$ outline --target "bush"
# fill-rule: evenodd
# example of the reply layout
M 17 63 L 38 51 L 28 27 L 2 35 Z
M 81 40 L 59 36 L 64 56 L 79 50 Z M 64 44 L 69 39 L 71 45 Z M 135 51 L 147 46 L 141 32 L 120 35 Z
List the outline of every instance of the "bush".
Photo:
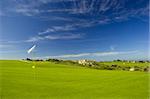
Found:
M 32 59 L 28 58 L 25 59 L 28 61 L 32 61 Z
M 143 71 L 148 72 L 150 72 L 150 67 L 149 66 L 145 66 L 147 67 L 144 67 Z
M 138 66 L 134 66 L 134 70 L 137 71 L 143 71 L 143 68 Z
M 44 61 L 41 59 L 37 59 L 34 61 Z

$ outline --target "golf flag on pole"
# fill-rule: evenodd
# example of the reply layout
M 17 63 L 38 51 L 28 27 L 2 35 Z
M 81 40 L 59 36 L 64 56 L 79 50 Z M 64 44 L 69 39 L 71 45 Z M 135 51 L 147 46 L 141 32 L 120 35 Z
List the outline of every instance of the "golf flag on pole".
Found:
M 34 45 L 26 52 L 29 54 L 35 49 L 36 45 Z

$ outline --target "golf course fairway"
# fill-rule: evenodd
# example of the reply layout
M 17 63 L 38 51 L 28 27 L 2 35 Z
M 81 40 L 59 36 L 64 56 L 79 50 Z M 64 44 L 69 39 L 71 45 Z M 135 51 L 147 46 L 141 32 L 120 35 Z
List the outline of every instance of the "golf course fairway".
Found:
M 144 72 L 135 72 L 123 71 L 99 70 L 93 69 L 77 66 L 64 65 L 60 64 L 56 64 L 48 62 L 30 62 L 15 60 L 1 60 L 0 63 L 0 93 L 1 99 L 149 99 L 149 93 L 148 86 L 149 82 L 148 82 L 150 74 L 150 73 Z M 32 68 L 34 64 L 35 68 Z

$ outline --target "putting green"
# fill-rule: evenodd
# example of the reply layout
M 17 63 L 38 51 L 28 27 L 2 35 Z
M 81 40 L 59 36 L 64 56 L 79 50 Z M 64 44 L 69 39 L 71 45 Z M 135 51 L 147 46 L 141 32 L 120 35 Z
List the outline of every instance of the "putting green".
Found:
M 37 62 L 35 63 L 31 62 L 19 61 L 1 60 L 0 63 L 0 76 L 1 86 L 0 95 L 2 99 L 148 99 L 149 92 L 148 91 L 148 79 L 150 75 L 149 73 L 143 72 L 138 72 L 118 71 L 114 71 L 98 70 L 81 67 L 77 66 L 73 66 L 57 64 L 52 63 L 48 62 Z M 32 66 L 36 66 L 33 69 Z

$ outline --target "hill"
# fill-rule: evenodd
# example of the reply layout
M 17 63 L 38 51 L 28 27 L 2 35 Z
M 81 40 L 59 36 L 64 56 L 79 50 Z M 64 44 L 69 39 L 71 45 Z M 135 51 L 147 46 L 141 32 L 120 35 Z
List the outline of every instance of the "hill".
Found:
M 122 71 L 116 71 L 102 70 L 92 69 L 85 67 L 77 66 L 73 65 L 55 64 L 51 62 L 35 62 L 21 61 L 1 60 L 0 63 L 0 69 L 1 73 L 0 76 L 1 86 L 0 95 L 2 99 L 148 99 L 148 82 L 150 74 L 146 72 L 142 72 L 134 71 L 136 72 Z M 35 68 L 33 69 L 32 67 L 34 64 Z

